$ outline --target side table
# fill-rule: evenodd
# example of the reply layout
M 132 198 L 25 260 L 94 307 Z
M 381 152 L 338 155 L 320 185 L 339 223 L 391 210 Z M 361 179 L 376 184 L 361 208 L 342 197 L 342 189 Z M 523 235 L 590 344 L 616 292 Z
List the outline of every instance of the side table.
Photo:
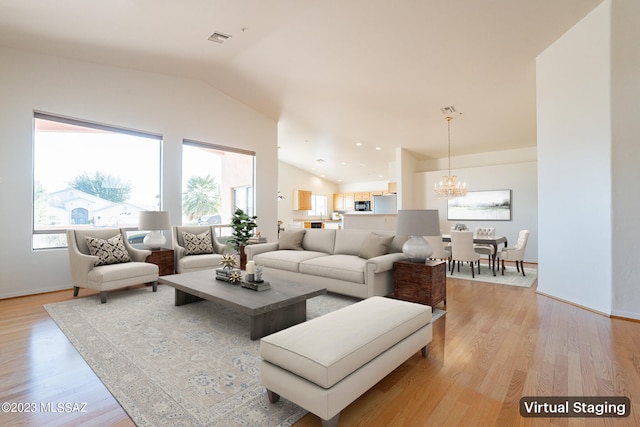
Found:
M 442 261 L 436 261 L 428 260 L 424 263 L 413 263 L 407 259 L 402 261 L 395 262 L 393 266 L 395 287 L 394 292 L 394 298 L 428 305 L 433 307 L 443 301 L 446 306 L 446 263 Z
M 152 263 L 158 265 L 159 269 L 159 276 L 170 275 L 175 274 L 174 267 L 174 249 L 162 248 L 160 249 L 154 249 L 151 254 L 146 258 L 145 262 Z

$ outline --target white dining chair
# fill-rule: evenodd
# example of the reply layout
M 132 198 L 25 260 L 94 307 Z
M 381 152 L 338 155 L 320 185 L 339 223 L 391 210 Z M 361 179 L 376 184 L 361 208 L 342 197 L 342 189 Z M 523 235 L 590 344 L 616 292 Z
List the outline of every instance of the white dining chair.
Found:
M 525 274 L 523 263 L 524 255 L 530 232 L 527 230 L 520 230 L 516 244 L 512 247 L 508 247 L 497 253 L 498 263 L 501 259 L 501 270 L 503 276 L 505 271 L 504 261 L 515 261 L 516 267 L 519 273 L 521 270 L 523 277 Z
M 473 237 L 473 231 L 451 231 L 451 244 L 452 252 L 450 273 L 453 275 L 455 265 L 457 260 L 457 268 L 460 272 L 460 262 L 469 262 L 471 267 L 472 277 L 475 277 L 474 265 L 477 261 L 478 269 L 478 274 L 480 274 L 480 254 L 474 250 Z
M 440 234 L 436 236 L 424 236 L 424 238 L 429 244 L 432 248 L 433 252 L 430 258 L 436 260 L 441 260 L 448 261 L 450 266 L 451 256 L 451 248 L 449 245 L 445 245 Z
M 474 233 L 474 239 L 495 239 L 495 227 L 476 227 Z M 491 260 L 495 254 L 495 250 L 493 245 L 487 244 L 474 244 L 474 250 L 480 254 L 488 256 L 488 264 L 491 269 Z

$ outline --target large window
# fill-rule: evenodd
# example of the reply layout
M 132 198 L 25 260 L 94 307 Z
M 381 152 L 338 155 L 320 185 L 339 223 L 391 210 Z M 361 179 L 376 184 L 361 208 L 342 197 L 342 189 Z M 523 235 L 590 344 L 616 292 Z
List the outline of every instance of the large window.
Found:
M 218 235 L 228 235 L 230 230 L 227 226 L 236 207 L 240 208 L 250 215 L 255 215 L 254 198 L 254 185 L 255 153 L 250 151 L 188 140 L 184 140 L 183 145 L 183 213 L 182 224 L 217 225 Z
M 327 195 L 312 195 L 312 209 L 309 215 L 320 216 L 327 216 Z
M 41 113 L 34 113 L 33 184 L 33 249 L 40 249 L 66 246 L 65 229 L 72 227 L 110 228 L 114 227 L 137 228 L 138 213 L 143 210 L 158 210 L 161 206 L 160 170 L 161 142 L 160 136 Z

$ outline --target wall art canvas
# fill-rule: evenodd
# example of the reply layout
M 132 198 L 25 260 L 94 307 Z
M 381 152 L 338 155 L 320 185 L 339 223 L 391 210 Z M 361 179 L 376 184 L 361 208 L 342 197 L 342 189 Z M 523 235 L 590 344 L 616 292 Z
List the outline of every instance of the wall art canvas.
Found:
M 460 220 L 478 220 L 511 221 L 511 190 L 490 190 L 488 191 L 468 191 L 466 196 L 448 200 L 448 207 L 447 216 L 449 221 Z

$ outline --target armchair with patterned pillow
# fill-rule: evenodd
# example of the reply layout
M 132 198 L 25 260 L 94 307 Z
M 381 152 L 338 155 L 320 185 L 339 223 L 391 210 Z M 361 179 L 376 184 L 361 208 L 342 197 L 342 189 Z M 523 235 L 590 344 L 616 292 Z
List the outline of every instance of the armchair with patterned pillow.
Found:
M 172 229 L 173 236 L 172 237 L 175 259 L 176 272 L 179 274 L 194 271 L 217 268 L 221 266 L 221 260 L 228 248 L 216 239 L 214 227 L 209 226 L 174 226 Z
M 153 292 L 157 291 L 157 282 L 159 273 L 157 265 L 144 262 L 152 251 L 133 248 L 129 243 L 124 229 L 69 229 L 66 231 L 74 297 L 78 295 L 79 288 L 88 288 L 100 291 L 101 303 L 106 303 L 107 297 L 107 291 L 134 285 L 149 283 L 153 284 Z

